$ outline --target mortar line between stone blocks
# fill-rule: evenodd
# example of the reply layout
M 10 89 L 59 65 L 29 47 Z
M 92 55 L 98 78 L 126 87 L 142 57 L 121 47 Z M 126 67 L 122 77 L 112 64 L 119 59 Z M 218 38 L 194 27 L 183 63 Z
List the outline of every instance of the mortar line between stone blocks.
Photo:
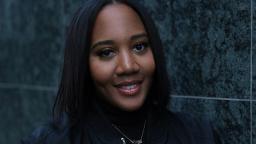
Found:
M 230 101 L 235 101 L 246 102 L 255 101 L 256 103 L 256 100 L 245 99 L 231 98 L 227 98 L 213 97 L 209 97 L 205 96 L 207 97 L 199 96 L 189 96 L 175 95 L 171 95 L 172 98 L 177 98 L 192 99 L 199 99 L 203 100 L 201 99 L 206 100 L 215 100 Z
M 0 88 L 9 89 L 18 89 L 29 90 L 33 90 L 44 91 L 55 92 L 57 90 L 56 87 L 47 86 L 33 85 L 20 84 L 10 83 L 0 83 Z
M 253 137 L 252 130 L 253 122 L 252 124 L 253 119 L 251 118 L 253 118 L 252 109 L 252 100 L 253 102 L 252 93 L 252 85 L 253 77 L 252 79 L 253 74 L 252 76 L 253 71 L 252 58 L 253 58 L 252 56 L 253 40 L 253 0 L 250 0 L 250 5 L 251 3 L 250 8 L 251 12 L 250 19 L 250 143 L 253 144 Z

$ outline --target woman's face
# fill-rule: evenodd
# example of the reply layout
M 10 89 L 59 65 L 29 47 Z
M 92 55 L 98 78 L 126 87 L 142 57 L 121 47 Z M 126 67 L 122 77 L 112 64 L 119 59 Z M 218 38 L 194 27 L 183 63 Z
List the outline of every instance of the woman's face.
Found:
M 150 87 L 155 68 L 155 64 L 152 52 L 149 44 L 149 40 L 143 24 L 141 20 L 135 11 L 129 7 L 123 4 L 114 4 L 106 6 L 102 9 L 97 17 L 93 28 L 90 54 L 89 59 L 90 72 L 95 86 L 98 91 L 103 98 L 105 100 L 111 104 L 123 110 L 130 111 L 136 110 L 142 106 L 145 100 Z

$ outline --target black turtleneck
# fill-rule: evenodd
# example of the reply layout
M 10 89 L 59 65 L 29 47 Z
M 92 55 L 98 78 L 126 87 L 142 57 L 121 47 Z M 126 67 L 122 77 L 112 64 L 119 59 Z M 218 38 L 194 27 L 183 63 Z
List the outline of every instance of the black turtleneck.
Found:
M 146 118 L 148 109 L 146 105 L 143 105 L 140 109 L 133 111 L 125 111 L 120 109 L 116 107 L 111 105 L 107 102 L 106 101 L 97 99 L 98 100 L 94 102 L 99 106 L 99 108 L 103 113 L 106 118 L 114 125 L 118 128 L 127 136 L 131 139 L 134 140 L 138 140 L 141 138 L 142 132 Z M 127 143 L 128 143 L 127 139 L 126 142 Z M 114 127 L 113 128 L 116 130 Z M 145 137 L 145 132 L 144 135 Z

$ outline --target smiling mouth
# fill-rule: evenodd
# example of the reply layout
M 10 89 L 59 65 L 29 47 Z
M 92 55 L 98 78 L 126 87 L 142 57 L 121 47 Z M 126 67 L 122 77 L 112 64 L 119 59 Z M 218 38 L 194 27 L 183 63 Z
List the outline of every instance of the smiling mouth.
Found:
M 116 85 L 116 87 L 120 94 L 121 93 L 122 95 L 131 96 L 135 95 L 140 91 L 141 87 L 142 81 L 135 81 L 137 82 L 133 81 L 135 82 L 125 82 L 118 85 Z

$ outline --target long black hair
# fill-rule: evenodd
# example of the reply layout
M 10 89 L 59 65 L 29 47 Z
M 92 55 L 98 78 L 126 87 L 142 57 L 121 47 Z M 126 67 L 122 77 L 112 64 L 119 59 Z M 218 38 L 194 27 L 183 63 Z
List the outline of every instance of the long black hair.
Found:
M 168 104 L 169 100 L 170 90 L 170 85 L 166 68 L 166 64 L 165 59 L 163 48 L 158 32 L 154 23 L 150 16 L 142 5 L 131 0 L 88 0 L 81 6 L 75 14 L 70 24 L 67 34 L 65 46 L 65 50 L 63 71 L 59 88 L 53 109 L 53 115 L 56 119 L 63 113 L 67 113 L 71 121 L 77 121 L 86 116 L 88 110 L 92 102 L 92 98 L 95 94 L 95 90 L 93 84 L 90 74 L 89 65 L 89 57 L 91 37 L 92 29 L 97 15 L 102 8 L 107 5 L 115 3 L 122 3 L 127 5 L 132 8 L 137 12 L 141 19 L 147 32 L 152 50 L 153 55 L 156 66 L 155 72 L 153 78 L 152 85 L 147 99 L 149 99 L 151 104 L 157 105 L 157 107 L 161 109 L 165 109 Z

